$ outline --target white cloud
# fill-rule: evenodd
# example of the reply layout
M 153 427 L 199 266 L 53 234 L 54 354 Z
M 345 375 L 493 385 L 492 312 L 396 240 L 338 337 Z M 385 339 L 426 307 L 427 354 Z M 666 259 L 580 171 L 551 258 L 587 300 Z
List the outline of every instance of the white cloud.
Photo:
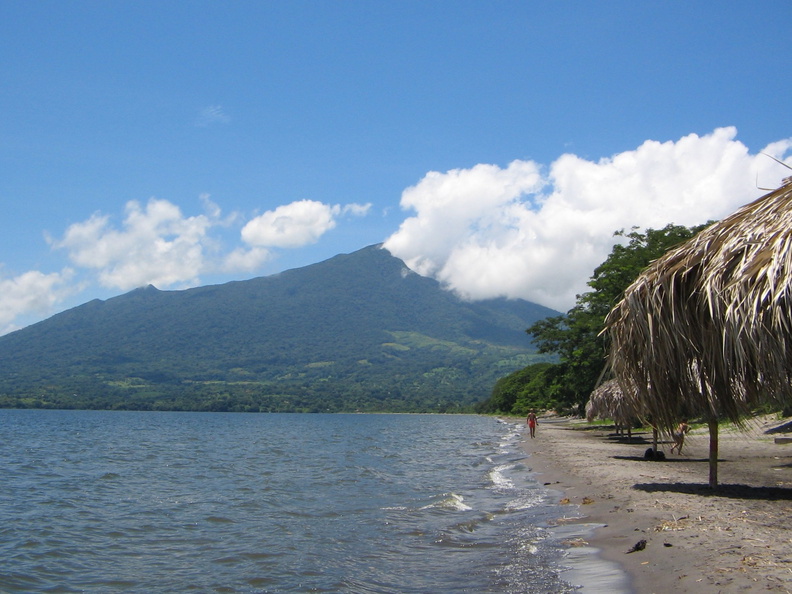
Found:
M 360 217 L 365 216 L 370 212 L 372 205 L 371 203 L 362 204 L 352 203 L 345 205 L 342 209 L 342 213 Z
M 242 228 L 241 237 L 246 245 L 228 250 L 211 234 L 213 230 L 238 224 L 239 215 L 235 213 L 223 218 L 220 207 L 205 193 L 200 196 L 206 214 L 194 216 L 184 216 L 179 207 L 166 200 L 152 198 L 144 206 L 136 201 L 127 202 L 125 215 L 120 227 L 114 226 L 110 215 L 96 213 L 84 221 L 69 226 L 61 239 L 49 239 L 52 247 L 66 251 L 72 264 L 79 268 L 95 271 L 100 284 L 108 288 L 126 290 L 151 284 L 161 288 L 184 288 L 200 284 L 200 275 L 210 273 L 253 272 L 274 256 L 271 248 L 296 248 L 316 241 L 327 231 L 335 227 L 337 218 L 344 214 L 363 216 L 369 211 L 370 205 L 349 204 L 343 207 L 305 200 L 281 206 L 253 219 Z
M 493 165 L 479 165 L 467 170 L 453 170 L 446 173 L 430 172 L 416 185 L 405 190 L 402 195 L 401 208 L 415 210 L 418 215 L 403 222 L 399 231 L 386 240 L 386 248 L 406 261 L 411 268 L 424 275 L 439 274 L 450 254 L 450 248 L 459 248 L 465 243 L 509 242 L 513 233 L 519 231 L 520 223 L 514 217 L 522 216 L 524 209 L 530 209 L 530 204 L 520 202 L 520 198 L 539 191 L 543 184 L 538 166 L 533 162 L 514 161 L 505 170 Z
M 634 226 L 660 228 L 670 223 L 690 226 L 723 217 L 762 194 L 755 185 L 776 187 L 788 172 L 765 155 L 752 155 L 736 138 L 735 128 L 721 128 L 706 136 L 689 135 L 674 142 L 647 141 L 637 148 L 594 163 L 567 153 L 551 164 L 545 178 L 538 163 L 517 160 L 504 169 L 491 165 L 477 165 L 470 169 L 428 173 L 418 184 L 402 192 L 401 207 L 415 212 L 385 243 L 385 247 L 419 273 L 432 276 L 471 300 L 500 296 L 524 298 L 566 312 L 574 303 L 576 295 L 583 292 L 595 267 L 605 260 L 616 240 L 612 232 Z M 769 145 L 762 151 L 781 159 L 792 146 L 792 138 Z
M 336 223 L 335 219 L 341 212 L 341 207 L 337 205 L 331 206 L 314 200 L 300 200 L 266 212 L 248 222 L 243 228 L 241 234 L 244 241 L 248 244 L 255 247 L 268 247 L 295 248 L 314 243 L 326 232 L 335 227 Z
M 215 124 L 226 124 L 230 122 L 230 118 L 224 111 L 222 105 L 210 105 L 201 110 L 195 122 L 195 126 L 200 127 L 206 127 Z
M 223 272 L 251 272 L 256 270 L 264 263 L 272 258 L 272 254 L 269 250 L 259 247 L 253 247 L 248 249 L 238 248 L 233 251 L 224 258 L 222 266 Z
M 211 198 L 210 194 L 206 193 L 201 193 L 199 198 L 204 207 L 205 211 L 210 218 L 214 220 L 220 220 L 222 212 L 220 208 Z M 237 216 L 233 213 L 229 219 L 229 223 Z
M 144 208 L 135 200 L 126 204 L 126 215 L 121 229 L 114 229 L 107 215 L 95 214 L 86 221 L 70 225 L 62 239 L 52 243 L 54 247 L 67 250 L 71 261 L 78 266 L 99 271 L 99 282 L 105 287 L 127 290 L 151 283 L 161 288 L 177 285 L 188 286 L 198 284 L 198 276 L 204 268 L 204 245 L 207 241 L 207 231 L 216 221 L 208 215 L 184 217 L 177 206 L 167 201 L 151 198 Z
M 337 218 L 343 215 L 366 216 L 371 208 L 371 204 L 328 205 L 317 201 L 303 200 L 283 205 L 254 218 L 245 225 L 241 232 L 242 239 L 250 248 L 238 248 L 226 257 L 224 266 L 227 271 L 252 271 L 272 257 L 271 248 L 297 248 L 314 243 L 325 233 L 336 226 Z
M 68 284 L 73 275 L 72 270 L 66 269 L 59 273 L 45 274 L 39 271 L 29 271 L 12 278 L 0 278 L 0 335 L 10 332 L 19 328 L 18 322 L 21 317 L 31 315 L 41 317 L 52 313 L 54 307 L 74 291 Z

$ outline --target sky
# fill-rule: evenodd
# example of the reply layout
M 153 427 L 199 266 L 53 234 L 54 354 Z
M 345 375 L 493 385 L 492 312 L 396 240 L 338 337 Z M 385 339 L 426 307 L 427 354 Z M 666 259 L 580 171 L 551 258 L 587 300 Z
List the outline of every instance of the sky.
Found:
M 0 335 L 94 299 L 107 299 L 148 284 L 169 291 L 270 275 L 380 243 L 420 274 L 433 277 L 466 299 L 523 298 L 565 312 L 618 240 L 615 231 L 698 224 L 721 218 L 776 187 L 792 172 L 775 160 L 792 164 L 792 77 L 790 73 L 792 3 L 787 0 L 699 2 L 438 0 L 136 1 L 0 0 Z

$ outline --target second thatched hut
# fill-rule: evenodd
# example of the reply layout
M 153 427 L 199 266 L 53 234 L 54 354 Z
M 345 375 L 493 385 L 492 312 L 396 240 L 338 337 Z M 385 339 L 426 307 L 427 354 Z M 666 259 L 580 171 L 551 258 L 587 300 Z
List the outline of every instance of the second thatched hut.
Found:
M 636 408 L 636 401 L 625 397 L 618 383 L 614 380 L 609 380 L 600 384 L 591 394 L 585 408 L 586 418 L 590 422 L 596 419 L 611 419 L 615 424 L 617 431 L 626 430 L 630 438 L 632 426 L 641 418 L 640 410 Z

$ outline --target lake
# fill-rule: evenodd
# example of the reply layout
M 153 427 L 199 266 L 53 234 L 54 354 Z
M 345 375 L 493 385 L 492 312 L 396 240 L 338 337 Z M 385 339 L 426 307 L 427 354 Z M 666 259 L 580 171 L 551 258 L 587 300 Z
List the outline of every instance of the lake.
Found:
M 563 579 L 563 552 L 546 527 L 562 513 L 552 493 L 535 480 L 519 447 L 522 425 L 476 415 L 325 415 L 19 410 L 0 410 L 0 591 L 5 592 L 526 592 L 572 592 Z

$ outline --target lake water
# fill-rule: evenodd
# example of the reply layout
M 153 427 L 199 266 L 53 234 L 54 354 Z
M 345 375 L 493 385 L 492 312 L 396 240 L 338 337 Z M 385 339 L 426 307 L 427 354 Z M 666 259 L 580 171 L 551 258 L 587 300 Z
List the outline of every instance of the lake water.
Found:
M 546 526 L 562 513 L 551 494 L 534 479 L 519 448 L 521 425 L 473 415 L 323 415 L 14 410 L 0 410 L 0 592 L 393 592 L 572 592 L 563 579 L 563 552 Z

